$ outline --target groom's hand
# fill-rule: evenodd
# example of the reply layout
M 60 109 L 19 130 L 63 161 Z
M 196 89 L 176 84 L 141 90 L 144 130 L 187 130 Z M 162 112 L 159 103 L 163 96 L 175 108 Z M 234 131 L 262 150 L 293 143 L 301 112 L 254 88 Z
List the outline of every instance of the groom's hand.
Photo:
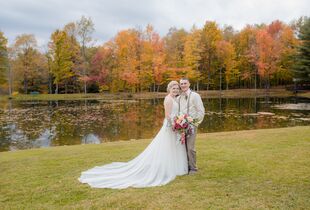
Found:
M 200 119 L 193 119 L 193 121 L 191 123 L 193 126 L 198 127 L 200 123 L 199 120 Z

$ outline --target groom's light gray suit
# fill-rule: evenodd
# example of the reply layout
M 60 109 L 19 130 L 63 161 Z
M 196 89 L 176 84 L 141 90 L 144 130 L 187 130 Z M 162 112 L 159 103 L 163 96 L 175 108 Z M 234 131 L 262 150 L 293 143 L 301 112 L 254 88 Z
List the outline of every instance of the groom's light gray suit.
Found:
M 198 123 L 196 124 L 200 124 L 203 120 L 205 113 L 205 109 L 203 105 L 203 103 L 199 94 L 190 90 L 186 91 L 188 92 L 182 94 L 178 97 L 179 107 L 179 112 L 183 114 L 187 114 L 193 118 L 194 119 L 198 119 Z M 193 130 L 192 134 L 188 135 L 186 139 L 187 149 L 188 161 L 189 167 L 189 171 L 197 171 L 196 162 L 196 155 L 195 142 L 197 130 L 197 127 L 193 126 Z

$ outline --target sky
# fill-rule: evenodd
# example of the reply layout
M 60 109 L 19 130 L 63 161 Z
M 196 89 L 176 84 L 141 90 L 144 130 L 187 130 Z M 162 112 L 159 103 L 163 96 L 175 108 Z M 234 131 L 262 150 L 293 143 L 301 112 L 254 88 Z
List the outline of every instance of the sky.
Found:
M 17 36 L 23 34 L 34 34 L 38 42 L 39 47 L 47 44 L 53 31 L 60 29 L 69 22 L 74 22 L 80 20 L 81 16 L 90 17 L 94 23 L 95 31 L 92 36 L 95 41 L 94 45 L 99 45 L 113 38 L 119 31 L 130 28 L 144 28 L 150 23 L 161 36 L 166 35 L 171 27 L 182 28 L 189 31 L 193 25 L 201 29 L 206 21 L 216 21 L 220 26 L 227 25 L 232 25 L 236 30 L 240 30 L 247 24 L 252 24 L 269 23 L 277 19 L 288 23 L 302 16 L 310 16 L 310 0 L 192 0 L 0 0 L 0 29 L 12 44 Z

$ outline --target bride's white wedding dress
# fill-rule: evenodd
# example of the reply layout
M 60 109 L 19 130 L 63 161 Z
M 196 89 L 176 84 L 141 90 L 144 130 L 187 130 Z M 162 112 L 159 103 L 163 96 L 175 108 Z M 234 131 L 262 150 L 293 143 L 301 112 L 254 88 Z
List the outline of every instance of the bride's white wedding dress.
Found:
M 178 175 L 183 175 L 188 173 L 188 166 L 185 145 L 180 143 L 176 138 L 176 134 L 169 125 L 166 117 L 162 127 L 150 144 L 148 145 L 146 149 L 135 158 L 128 162 L 115 162 L 102 166 L 98 166 L 83 172 L 78 180 L 83 183 L 87 183 L 94 188 L 106 188 L 121 189 L 131 187 L 140 188 L 164 185 L 173 180 Z M 178 108 L 177 102 L 167 95 L 166 100 L 171 104 L 171 111 L 169 111 L 171 117 L 176 116 Z

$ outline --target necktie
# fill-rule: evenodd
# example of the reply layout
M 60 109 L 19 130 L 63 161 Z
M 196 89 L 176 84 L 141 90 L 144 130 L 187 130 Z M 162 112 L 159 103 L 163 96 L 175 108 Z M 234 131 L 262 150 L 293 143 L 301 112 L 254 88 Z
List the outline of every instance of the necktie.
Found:
M 186 101 L 188 98 L 188 96 L 186 92 L 182 93 L 182 94 L 184 97 Z

